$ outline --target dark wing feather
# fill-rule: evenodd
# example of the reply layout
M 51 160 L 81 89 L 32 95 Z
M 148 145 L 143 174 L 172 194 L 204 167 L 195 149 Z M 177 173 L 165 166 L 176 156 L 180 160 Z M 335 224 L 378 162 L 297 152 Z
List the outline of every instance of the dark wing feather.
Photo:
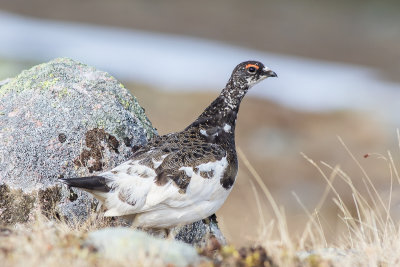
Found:
M 65 179 L 60 179 L 60 181 L 67 185 L 71 187 L 75 187 L 84 189 L 102 192 L 109 192 L 111 189 L 107 184 L 110 180 L 104 177 L 100 176 L 88 176 L 90 177 L 70 178 Z
M 191 177 L 186 175 L 185 171 L 179 169 L 182 167 L 195 167 L 199 165 L 204 163 L 217 161 L 222 159 L 226 155 L 226 151 L 220 146 L 215 144 L 203 143 L 204 144 L 194 145 L 188 146 L 181 150 L 174 151 L 167 156 L 159 167 L 155 170 L 157 175 L 156 182 L 158 185 L 162 185 L 167 184 L 168 180 L 172 180 L 182 191 L 185 191 L 190 181 Z

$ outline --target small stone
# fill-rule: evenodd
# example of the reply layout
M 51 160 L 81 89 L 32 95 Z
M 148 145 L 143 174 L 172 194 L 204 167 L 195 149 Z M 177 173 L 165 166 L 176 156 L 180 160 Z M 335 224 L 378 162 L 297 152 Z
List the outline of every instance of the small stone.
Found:
M 100 257 L 121 262 L 128 262 L 133 266 L 139 265 L 168 266 L 195 266 L 208 261 L 204 258 L 199 256 L 195 248 L 184 243 L 170 239 L 163 239 L 154 237 L 141 231 L 119 227 L 114 228 L 107 228 L 91 232 L 85 242 L 85 246 L 95 250 Z M 143 263 L 147 260 L 147 264 Z
M 58 140 L 62 143 L 64 143 L 65 142 L 67 138 L 65 134 L 63 133 L 62 133 L 58 135 Z

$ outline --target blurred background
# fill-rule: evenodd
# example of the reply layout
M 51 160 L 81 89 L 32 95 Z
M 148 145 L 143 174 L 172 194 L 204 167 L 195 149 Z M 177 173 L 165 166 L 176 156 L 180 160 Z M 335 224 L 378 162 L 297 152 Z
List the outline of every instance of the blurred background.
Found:
M 269 79 L 253 88 L 242 104 L 236 132 L 237 143 L 272 193 L 278 204 L 285 210 L 291 234 L 295 235 L 303 231 L 307 217 L 294 193 L 310 212 L 314 211 L 325 190 L 326 184 L 321 174 L 302 157 L 301 152 L 318 162 L 323 161 L 333 166 L 340 166 L 362 192 L 364 186 L 361 179 L 363 173 L 338 140 L 339 135 L 366 171 L 384 197 L 389 195 L 390 183 L 390 172 L 387 161 L 380 156 L 390 150 L 396 162 L 400 161 L 400 153 L 396 132 L 400 119 L 400 1 L 351 0 L 323 1 L 308 0 L 200 1 L 176 0 L 172 1 L 150 0 L 0 0 L 0 80 L 15 76 L 24 69 L 57 57 L 69 57 L 108 72 L 124 83 L 138 99 L 159 134 L 180 130 L 193 121 L 216 96 L 224 86 L 236 64 L 249 59 L 260 60 L 278 74 L 279 79 Z M 252 177 L 241 160 L 239 175 L 233 191 L 217 215 L 224 232 L 230 242 L 239 245 L 249 244 L 262 238 L 263 220 L 268 224 L 274 217 L 267 200 L 260 189 L 252 190 Z M 329 194 L 326 201 L 319 211 L 328 240 L 334 238 L 341 230 L 338 223 L 340 213 Z M 334 182 L 344 201 L 352 202 L 350 191 L 338 177 Z M 394 213 L 399 210 L 399 183 L 395 181 L 391 208 Z M 261 209 L 257 208 L 257 197 L 260 197 Z M 329 174 L 330 168 L 322 167 Z

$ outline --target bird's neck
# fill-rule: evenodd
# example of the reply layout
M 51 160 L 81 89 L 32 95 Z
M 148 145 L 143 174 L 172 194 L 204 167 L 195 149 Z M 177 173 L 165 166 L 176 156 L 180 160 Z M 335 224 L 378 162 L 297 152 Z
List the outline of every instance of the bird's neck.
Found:
M 242 88 L 230 80 L 220 94 L 188 128 L 197 127 L 204 130 L 210 130 L 210 134 L 219 130 L 234 135 L 235 126 L 240 104 L 247 91 L 247 88 Z
M 230 79 L 226 85 L 226 86 L 222 91 L 219 97 L 223 98 L 223 99 L 227 106 L 233 110 L 239 110 L 240 103 L 247 92 L 249 88 L 243 81 L 238 81 Z

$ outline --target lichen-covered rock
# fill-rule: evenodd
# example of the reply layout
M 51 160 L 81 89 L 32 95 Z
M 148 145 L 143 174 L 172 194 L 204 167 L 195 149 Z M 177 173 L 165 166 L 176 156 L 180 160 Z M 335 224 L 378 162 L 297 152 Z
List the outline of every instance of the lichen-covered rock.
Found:
M 48 217 L 58 217 L 73 221 L 85 219 L 98 203 L 89 194 L 78 189 L 68 189 L 56 180 L 63 177 L 77 177 L 91 175 L 110 169 L 127 160 L 132 154 L 132 148 L 144 144 L 157 133 L 145 115 L 134 96 L 129 93 L 120 82 L 108 74 L 67 58 L 59 58 L 24 71 L 15 78 L 0 82 L 0 224 L 12 224 L 29 221 L 37 207 Z M 215 219 L 200 221 L 193 224 L 173 229 L 177 239 L 198 246 L 203 246 L 210 235 L 215 236 L 220 243 L 224 245 L 225 239 L 219 230 Z
M 118 227 L 116 228 L 107 228 L 91 232 L 85 242 L 85 246 L 91 247 L 96 249 L 99 256 L 108 259 L 123 263 L 129 262 L 132 266 L 140 265 L 147 266 L 197 266 L 202 262 L 206 262 L 205 258 L 199 256 L 195 248 L 181 242 L 169 239 L 167 240 L 153 237 L 141 231 L 125 228 Z
M 109 169 L 121 163 L 131 156 L 133 146 L 144 144 L 156 133 L 137 101 L 116 79 L 106 73 L 66 58 L 60 58 L 24 71 L 15 78 L 7 81 L 0 88 L 0 223 L 12 223 L 26 221 L 30 216 L 30 210 L 39 205 L 44 213 L 71 218 L 86 218 L 94 202 L 91 196 L 79 190 L 68 190 L 57 183 L 57 178 L 84 176 Z

